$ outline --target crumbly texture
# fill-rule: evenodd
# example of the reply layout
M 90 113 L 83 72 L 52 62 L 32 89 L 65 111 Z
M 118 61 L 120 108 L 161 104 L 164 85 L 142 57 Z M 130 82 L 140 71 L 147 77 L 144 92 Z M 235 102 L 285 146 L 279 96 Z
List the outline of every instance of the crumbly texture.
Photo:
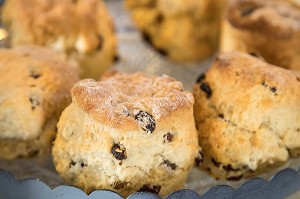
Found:
M 167 76 L 160 77 L 152 76 L 147 76 L 141 73 L 128 74 L 115 73 L 98 82 L 91 80 L 83 80 L 74 85 L 72 92 L 72 103 L 63 113 L 58 124 L 58 134 L 53 146 L 53 159 L 57 170 L 67 183 L 80 187 L 87 192 L 99 189 L 108 189 L 116 191 L 125 197 L 137 191 L 149 191 L 164 196 L 178 189 L 182 188 L 199 150 L 197 134 L 193 117 L 193 106 L 194 102 L 192 94 L 183 90 L 182 84 Z
M 199 136 L 200 145 L 203 149 L 204 161 L 201 168 L 210 172 L 215 176 L 219 178 L 225 178 L 229 180 L 238 180 L 244 177 L 254 175 L 269 168 L 283 163 L 291 156 L 298 156 L 300 151 L 300 141 L 299 137 L 300 129 L 300 73 L 298 72 L 285 69 L 268 64 L 253 56 L 243 53 L 234 52 L 220 55 L 205 75 L 200 75 L 193 89 L 195 100 L 194 113 Z
M 78 68 L 81 78 L 91 77 L 98 78 L 114 61 L 116 57 L 116 37 L 114 31 L 114 25 L 106 7 L 102 0 L 21 0 L 6 0 L 2 12 L 2 21 L 4 26 L 9 32 L 9 38 L 11 46 L 17 46 L 27 44 L 32 44 L 46 46 L 64 54 L 70 60 L 78 64 Z
M 206 58 L 214 53 L 218 45 L 218 40 L 220 12 L 223 4 L 223 0 L 204 0 L 206 1 L 193 0 L 126 0 L 125 4 L 131 14 L 133 21 L 140 30 L 145 40 L 151 44 L 160 53 L 167 56 L 171 59 L 178 62 L 196 61 Z
M 293 0 L 230 0 L 222 26 L 221 47 L 221 51 L 240 51 L 250 53 L 257 53 L 266 59 L 266 61 L 272 64 L 291 69 L 300 70 L 300 18 L 300 6 L 299 1 Z
M 21 48 L 3 49 L 0 50 L 0 148 L 0 157 L 10 159 L 20 157 L 30 157 L 38 155 L 42 155 L 50 152 L 50 144 L 56 133 L 56 124 L 63 109 L 70 103 L 71 99 L 69 91 L 74 83 L 78 80 L 76 71 L 57 54 L 49 50 L 35 47 L 19 47 Z

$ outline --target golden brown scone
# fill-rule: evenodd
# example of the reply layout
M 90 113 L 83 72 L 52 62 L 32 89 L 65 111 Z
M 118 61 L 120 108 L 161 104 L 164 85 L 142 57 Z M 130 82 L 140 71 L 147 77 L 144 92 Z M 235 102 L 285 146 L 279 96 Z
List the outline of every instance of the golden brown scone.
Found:
M 171 59 L 178 62 L 197 61 L 206 58 L 214 53 L 218 45 L 219 24 L 220 16 L 220 11 L 224 0 L 152 0 L 126 0 L 125 4 L 131 13 L 132 19 L 143 35 L 144 39 L 156 48 L 161 54 L 166 55 Z
M 196 130 L 193 115 L 193 108 L 194 100 L 192 94 L 183 90 L 182 84 L 174 79 L 167 76 L 148 76 L 142 73 L 127 74 L 115 72 L 105 76 L 105 80 L 98 82 L 91 80 L 83 80 L 74 85 L 71 92 L 72 98 L 72 104 L 64 110 L 58 124 L 58 134 L 53 147 L 53 159 L 57 170 L 67 183 L 80 187 L 87 192 L 99 189 L 108 189 L 116 191 L 125 197 L 137 191 L 149 191 L 164 196 L 178 189 L 182 188 L 199 150 Z
M 210 171 L 214 176 L 231 180 L 235 180 L 255 174 L 263 170 L 277 165 L 287 161 L 290 156 L 298 156 L 300 152 L 300 72 L 293 71 L 274 66 L 260 60 L 250 55 L 243 53 L 234 52 L 220 55 L 213 64 L 206 74 L 200 75 L 197 82 L 194 87 L 194 91 L 195 102 L 194 111 L 196 123 L 199 135 L 199 141 L 203 151 L 204 157 L 204 161 L 201 168 Z
M 240 51 L 250 53 L 256 53 L 265 58 L 267 62 L 283 67 L 296 70 L 300 70 L 300 6 L 299 1 L 293 0 L 231 0 L 227 9 L 225 18 L 223 22 L 221 42 L 221 51 Z
M 7 0 L 5 2 L 2 14 L 2 20 L 4 27 L 8 29 L 10 42 L 11 46 L 17 46 L 25 44 L 32 44 L 46 46 L 60 52 L 64 53 L 67 58 L 79 64 L 79 71 L 81 78 L 91 77 L 98 78 L 113 62 L 116 56 L 116 36 L 114 32 L 114 25 L 106 7 L 102 0 L 15 0 Z
M 56 125 L 59 117 L 63 109 L 70 103 L 71 99 L 69 91 L 74 83 L 78 80 L 77 74 L 73 68 L 58 55 L 50 50 L 36 47 L 20 47 L 9 49 L 1 49 L 0 52 L 0 142 L 0 157 L 8 159 L 23 157 L 30 157 L 38 155 L 42 155 L 50 152 L 50 144 L 56 133 Z

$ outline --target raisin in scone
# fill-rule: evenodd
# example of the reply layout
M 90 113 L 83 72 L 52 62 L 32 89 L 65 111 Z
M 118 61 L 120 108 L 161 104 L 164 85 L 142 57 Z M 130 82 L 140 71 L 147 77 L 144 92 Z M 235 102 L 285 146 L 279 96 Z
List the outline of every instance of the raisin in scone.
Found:
M 58 123 L 58 134 L 53 147 L 53 159 L 57 170 L 66 182 L 79 187 L 88 192 L 98 189 L 111 189 L 125 196 L 138 191 L 149 191 L 164 196 L 182 187 L 199 151 L 197 136 L 193 114 L 194 99 L 191 93 L 184 91 L 181 83 L 167 76 L 158 77 L 145 75 L 141 73 L 128 74 L 120 73 L 111 73 L 110 77 L 106 74 L 103 81 L 97 82 L 91 79 L 78 82 L 71 90 L 72 102 L 64 111 Z
M 34 44 L 48 47 L 64 54 L 68 59 L 77 63 L 81 78 L 91 77 L 97 78 L 113 63 L 116 56 L 116 36 L 114 32 L 114 25 L 106 7 L 102 0 L 37 0 L 6 0 L 1 14 L 4 27 L 9 31 L 9 41 L 12 46 L 17 46 L 27 44 Z
M 4 49 L 0 50 L 0 149 L 0 157 L 8 159 L 16 158 L 37 156 L 49 153 L 51 142 L 54 138 L 56 133 L 56 125 L 60 115 L 63 110 L 71 101 L 70 90 L 73 85 L 78 79 L 76 71 L 65 61 L 56 54 L 48 49 L 44 49 L 36 47 L 18 47 L 20 48 Z
M 300 5 L 299 1 L 295 0 L 230 0 L 223 23 L 221 42 L 221 51 L 240 51 L 250 53 L 256 53 L 265 58 L 267 62 L 279 66 L 296 70 L 300 70 Z
M 271 65 L 245 53 L 232 52 L 220 55 L 211 67 L 206 74 L 200 75 L 194 87 L 194 92 L 195 102 L 194 111 L 196 123 L 199 135 L 199 141 L 203 151 L 204 161 L 200 168 L 210 171 L 214 176 L 231 180 L 237 180 L 241 178 L 256 174 L 270 167 L 274 167 L 287 161 L 289 157 L 300 155 L 300 72 L 289 70 Z
M 126 0 L 125 4 L 131 14 L 133 21 L 143 34 L 144 39 L 156 48 L 161 54 L 166 55 L 173 60 L 178 62 L 197 61 L 206 58 L 214 53 L 218 45 L 219 24 L 222 5 L 224 0 L 175 0 Z

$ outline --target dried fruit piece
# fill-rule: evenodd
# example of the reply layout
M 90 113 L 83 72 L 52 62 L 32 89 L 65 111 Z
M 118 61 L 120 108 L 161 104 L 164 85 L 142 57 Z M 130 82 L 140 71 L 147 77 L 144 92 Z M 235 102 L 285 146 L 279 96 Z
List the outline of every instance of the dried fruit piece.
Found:
M 224 114 L 218 114 L 218 117 L 222 119 L 224 119 Z
M 111 152 L 115 158 L 119 160 L 123 160 L 127 158 L 126 150 L 124 146 L 117 143 L 113 143 L 115 144 L 112 146 Z
M 212 91 L 209 85 L 210 84 L 208 84 L 204 82 L 202 84 L 201 82 L 200 89 L 206 93 L 207 98 L 210 98 L 212 94 Z
M 120 59 L 121 58 L 117 55 L 115 55 L 114 58 L 114 62 L 118 62 Z
M 144 32 L 142 32 L 142 36 L 144 40 L 145 41 L 151 45 L 152 45 L 152 42 L 151 37 L 148 33 Z
M 165 18 L 163 14 L 161 13 L 160 13 L 156 16 L 155 21 L 155 22 L 159 24 L 163 22 Z
M 82 168 L 87 166 L 88 165 L 82 162 L 81 163 L 80 165 Z
M 199 150 L 198 155 L 195 159 L 195 162 L 196 166 L 200 166 L 203 162 L 204 158 L 203 159 L 203 154 L 201 150 Z
M 213 158 L 211 160 L 213 164 L 217 167 L 220 167 L 221 165 L 222 164 Z
M 34 78 L 35 79 L 39 78 L 40 76 L 41 78 L 41 74 L 40 74 L 33 70 L 31 70 L 30 73 L 30 77 Z
M 241 16 L 243 17 L 251 15 L 257 8 L 258 7 L 252 6 L 247 6 L 242 9 L 241 10 Z
M 40 106 L 39 98 L 35 95 L 31 95 L 29 98 L 29 102 L 30 100 L 32 110 L 34 110 L 39 104 Z
M 137 120 L 138 124 L 142 129 L 148 133 L 152 133 L 155 129 L 156 124 L 154 118 L 148 113 L 144 111 L 139 110 L 137 113 L 134 113 L 134 119 Z
M 199 75 L 196 81 L 198 83 L 199 83 L 204 80 L 205 80 L 206 76 L 205 73 L 203 73 Z
M 232 171 L 236 171 L 234 172 L 239 171 L 242 169 L 237 168 L 233 168 L 231 164 L 227 164 L 229 165 L 223 165 L 222 167 L 225 171 L 229 172 Z
M 72 159 L 71 162 L 69 164 L 69 168 L 71 168 L 71 167 L 76 165 L 76 161 L 75 163 Z
M 168 160 L 164 160 L 161 164 L 161 165 L 165 165 L 172 170 L 174 170 L 178 167 L 177 166 L 176 164 L 171 162 Z
M 255 52 L 250 52 L 249 54 L 254 57 L 258 57 L 257 53 Z
M 112 186 L 117 190 L 121 189 L 127 186 L 128 182 L 116 181 L 118 182 L 114 182 L 114 184 Z
M 167 143 L 172 141 L 174 136 L 173 137 L 173 133 L 172 135 L 169 131 L 167 134 L 163 135 L 163 137 L 164 141 L 162 142 Z
M 241 179 L 242 177 L 243 179 L 243 175 L 241 175 L 237 176 L 227 177 L 226 179 L 230 181 L 237 181 Z
M 270 90 L 275 93 L 277 90 L 277 88 L 275 87 L 271 87 Z
M 168 56 L 168 54 L 167 50 L 161 48 L 157 48 L 157 52 L 161 55 L 164 56 Z
M 142 192 L 148 192 L 156 194 L 160 194 L 159 193 L 161 189 L 161 186 L 160 185 L 156 185 L 146 184 L 137 191 Z

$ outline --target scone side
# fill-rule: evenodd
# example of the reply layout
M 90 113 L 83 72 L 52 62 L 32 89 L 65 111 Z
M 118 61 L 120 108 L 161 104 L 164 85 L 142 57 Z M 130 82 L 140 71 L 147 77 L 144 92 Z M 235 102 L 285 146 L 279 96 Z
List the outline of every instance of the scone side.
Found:
M 157 127 L 155 131 L 150 134 L 145 132 L 139 128 L 125 132 L 121 130 L 113 128 L 96 121 L 73 102 L 64 112 L 61 117 L 58 127 L 58 134 L 53 149 L 53 155 L 57 170 L 66 181 L 82 188 L 87 192 L 98 189 L 110 189 L 118 192 L 125 196 L 135 192 L 146 188 L 153 189 L 159 189 L 159 194 L 164 196 L 173 191 L 182 187 L 193 164 L 198 151 L 197 134 L 194 125 L 190 118 L 193 116 L 192 109 L 187 109 L 175 111 L 167 119 L 160 121 L 156 121 Z M 112 153 L 112 148 L 116 143 L 126 149 L 126 158 L 122 160 L 118 160 Z M 77 136 L 76 143 L 70 141 L 70 136 Z M 177 122 L 179 114 L 184 120 Z M 114 170 L 107 170 L 107 168 L 114 168 Z
M 49 3 L 50 2 L 38 1 L 33 3 L 28 1 L 10 0 L 3 5 L 2 20 L 4 27 L 8 30 L 9 34 L 8 40 L 9 45 L 14 46 L 26 45 L 31 44 L 43 46 L 50 48 L 61 53 L 72 62 L 76 63 L 81 78 L 91 77 L 97 78 L 115 61 L 117 54 L 117 40 L 113 21 L 106 7 L 105 3 L 101 0 L 87 2 L 83 1 L 73 2 L 66 1 Z M 62 20 L 61 16 L 65 16 L 65 19 Z M 26 9 L 30 7 L 32 9 Z
M 297 106 L 300 97 L 299 88 L 300 84 L 296 76 L 293 72 L 273 66 L 267 64 L 258 60 L 254 60 L 250 55 L 232 54 L 229 53 L 224 55 L 219 56 L 215 62 L 206 74 L 194 87 L 195 107 L 195 118 L 198 130 L 200 146 L 202 147 L 204 156 L 204 162 L 201 167 L 219 178 L 226 178 L 230 180 L 235 180 L 256 174 L 268 168 L 277 166 L 285 162 L 293 151 L 299 149 L 299 139 L 295 139 L 297 132 L 297 118 L 299 118 L 299 109 Z M 259 112 L 255 112 L 255 106 L 261 107 Z M 285 119 L 281 119 L 281 115 L 285 111 Z M 278 72 L 282 74 L 282 78 L 277 76 Z M 206 94 L 210 91 L 210 97 Z
M 0 50 L 0 70 L 3 76 L 0 81 L 1 86 L 0 91 L 1 92 L 0 103 L 1 133 L 1 157 L 10 159 L 14 158 L 39 156 L 44 155 L 50 152 L 50 144 L 56 133 L 56 124 L 62 111 L 71 101 L 69 90 L 78 79 L 77 74 L 73 68 L 56 54 L 48 49 L 30 46 L 26 46 L 10 49 L 4 49 Z
M 39 134 L 38 138 L 30 139 L 31 140 L 9 139 L 1 139 L 0 142 L 0 157 L 5 159 L 26 158 L 30 158 L 34 157 L 43 156 L 51 153 L 51 144 L 55 137 L 57 131 L 56 126 L 58 119 L 58 118 L 55 119 L 50 120 L 52 121 L 47 121 L 46 120 L 45 125 Z
M 91 78 L 98 79 L 116 60 L 118 56 L 117 47 L 118 40 L 116 34 L 115 30 L 116 28 L 112 18 L 106 6 L 105 2 L 101 1 L 98 7 L 97 17 L 102 21 L 97 22 L 98 27 L 98 31 L 99 31 L 102 38 L 101 49 L 93 52 L 87 53 L 83 56 L 78 56 L 78 60 L 82 68 L 80 73 L 81 78 Z
M 220 15 L 224 2 L 218 0 L 201 2 L 191 1 L 175 1 L 161 0 L 156 2 L 152 1 L 143 2 L 133 1 L 125 1 L 125 4 L 130 12 L 133 20 L 142 33 L 144 39 L 157 49 L 161 54 L 166 55 L 172 60 L 178 62 L 184 62 L 201 60 L 213 54 L 218 46 L 218 38 Z

